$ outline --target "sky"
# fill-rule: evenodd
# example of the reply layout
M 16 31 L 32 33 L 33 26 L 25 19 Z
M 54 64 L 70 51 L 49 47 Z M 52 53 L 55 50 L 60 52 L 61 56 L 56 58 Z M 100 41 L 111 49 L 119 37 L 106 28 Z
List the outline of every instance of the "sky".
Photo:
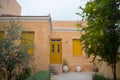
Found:
M 52 20 L 65 21 L 73 21 L 82 20 L 80 19 L 82 18 L 74 13 L 80 12 L 79 6 L 83 6 L 84 7 L 86 2 L 89 0 L 17 0 L 20 5 L 22 10 L 21 13 L 22 16 L 46 16 L 50 14 L 50 15 L 52 19 Z

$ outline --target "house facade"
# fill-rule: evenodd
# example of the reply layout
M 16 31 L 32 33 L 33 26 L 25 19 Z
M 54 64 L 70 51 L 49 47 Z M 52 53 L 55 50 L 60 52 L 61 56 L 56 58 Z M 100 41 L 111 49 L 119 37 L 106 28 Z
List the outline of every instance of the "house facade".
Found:
M 66 60 L 69 66 L 69 71 L 75 71 L 75 66 L 81 66 L 90 65 L 89 61 L 85 60 L 85 57 L 84 52 L 82 48 L 82 44 L 79 40 L 80 36 L 81 36 L 82 32 L 79 32 L 76 26 L 76 22 L 72 21 L 53 21 L 52 23 L 50 16 L 23 16 L 5 17 L 1 16 L 0 19 L 0 27 L 6 26 L 10 25 L 9 24 L 10 19 L 13 19 L 23 25 L 28 31 L 26 31 L 26 35 L 30 37 L 27 38 L 30 38 L 33 42 L 35 46 L 33 54 L 35 59 L 34 64 L 36 71 L 43 70 L 49 70 L 49 68 L 51 65 L 55 65 L 60 67 L 61 69 L 60 74 L 62 71 L 62 65 L 64 60 Z M 84 26 L 85 24 L 86 26 L 86 22 L 82 22 Z
M 40 70 L 51 70 L 51 66 L 52 68 L 53 66 L 58 73 L 62 73 L 63 72 L 62 68 L 65 60 L 69 66 L 69 72 L 74 71 L 76 71 L 76 66 L 80 66 L 81 67 L 81 71 L 93 71 L 96 67 L 91 62 L 92 59 L 91 58 L 87 58 L 83 49 L 82 46 L 83 44 L 79 40 L 82 34 L 84 34 L 84 32 L 78 30 L 81 30 L 76 27 L 76 21 L 52 21 L 50 16 L 20 16 L 21 10 L 21 8 L 18 3 L 14 0 L 8 1 L 10 0 L 0 0 L 0 27 L 8 26 L 11 19 L 15 20 L 15 21 L 20 23 L 18 24 L 22 24 L 26 30 L 25 33 L 22 34 L 23 37 L 31 41 L 35 46 L 33 50 L 34 59 L 35 59 L 33 63 L 32 61 L 33 67 L 36 69 L 32 72 L 34 73 Z M 99 69 L 99 72 L 106 75 L 110 77 L 112 77 L 112 72 L 109 66 L 106 65 L 106 63 L 101 64 L 103 65 L 97 65 Z M 120 77 L 120 63 L 118 63 L 117 68 L 117 77 Z M 87 22 L 81 22 L 82 25 L 87 25 Z M 13 6 L 9 7 L 9 4 L 13 4 Z M 4 3 L 5 5 L 2 4 Z
M 87 58 L 83 49 L 82 46 L 83 44 L 79 40 L 82 34 L 84 34 L 84 32 L 78 30 L 77 26 L 76 28 L 76 23 L 78 22 L 72 21 L 51 21 L 51 17 L 49 16 L 13 16 L 9 17 L 5 16 L 1 16 L 0 19 L 0 27 L 8 26 L 11 19 L 12 19 L 19 23 L 20 24 L 22 24 L 27 31 L 24 31 L 26 32 L 22 34 L 23 36 L 26 35 L 25 37 L 26 39 L 30 39 L 32 42 L 30 43 L 34 43 L 35 47 L 33 51 L 34 59 L 36 59 L 32 62 L 34 69 L 35 67 L 34 73 L 40 70 L 51 70 L 51 65 L 52 67 L 54 66 L 58 73 L 62 73 L 63 71 L 62 66 L 63 68 L 64 60 L 68 63 L 69 67 L 69 72 L 74 71 L 76 71 L 76 66 L 80 66 L 81 67 L 81 71 L 92 71 L 96 68 L 91 62 L 92 59 L 91 58 Z M 97 65 L 99 69 L 99 72 L 106 75 L 110 77 L 112 77 L 112 72 L 109 66 L 108 66 L 104 63 L 101 65 Z M 117 67 L 117 75 L 119 78 L 120 74 L 119 75 L 120 68 L 120 64 L 118 64 Z M 88 23 L 84 22 L 81 22 L 81 24 L 85 26 Z

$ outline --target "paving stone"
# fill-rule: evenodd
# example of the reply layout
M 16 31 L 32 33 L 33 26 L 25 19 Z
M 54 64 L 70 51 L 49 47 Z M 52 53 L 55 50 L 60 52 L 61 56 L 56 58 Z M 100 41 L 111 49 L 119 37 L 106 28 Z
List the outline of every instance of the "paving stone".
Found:
M 51 75 L 51 80 L 92 80 L 92 74 L 93 76 L 94 72 L 70 72 L 68 73 L 64 73 L 57 75 Z

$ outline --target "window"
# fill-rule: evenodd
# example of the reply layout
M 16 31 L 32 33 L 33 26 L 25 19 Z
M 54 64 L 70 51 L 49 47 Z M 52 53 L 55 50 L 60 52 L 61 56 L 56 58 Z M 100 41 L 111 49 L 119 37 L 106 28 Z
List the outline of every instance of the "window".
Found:
M 22 35 L 22 47 L 25 48 L 26 46 L 26 50 L 27 49 L 29 54 L 33 54 L 34 52 L 34 32 L 23 32 Z
M 57 49 L 59 50 L 57 50 L 59 54 L 60 52 L 60 44 L 56 45 L 59 47 Z
M 54 53 L 54 44 L 52 44 L 52 53 Z
M 51 40 L 51 45 L 50 49 L 51 47 L 51 52 L 54 53 L 60 53 L 61 51 L 61 47 L 60 43 L 61 45 L 61 40 L 59 39 L 55 39 Z
M 82 44 L 79 39 L 73 39 L 73 56 L 81 56 L 82 54 Z

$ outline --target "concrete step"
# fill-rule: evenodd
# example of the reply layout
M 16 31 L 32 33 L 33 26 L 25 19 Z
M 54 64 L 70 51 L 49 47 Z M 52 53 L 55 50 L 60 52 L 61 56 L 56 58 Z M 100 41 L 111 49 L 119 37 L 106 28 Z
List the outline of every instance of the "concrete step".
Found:
M 52 64 L 50 65 L 49 66 L 49 70 L 52 74 L 56 75 L 62 73 L 62 64 Z

